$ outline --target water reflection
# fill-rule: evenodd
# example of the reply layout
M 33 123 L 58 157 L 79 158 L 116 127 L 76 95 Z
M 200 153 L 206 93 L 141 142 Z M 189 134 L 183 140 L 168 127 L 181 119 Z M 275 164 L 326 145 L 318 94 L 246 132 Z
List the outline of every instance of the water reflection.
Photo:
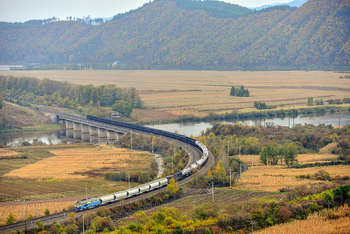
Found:
M 323 124 L 326 125 L 331 125 L 335 127 L 342 126 L 350 124 L 350 113 L 342 113 L 340 114 L 328 114 L 321 116 L 299 116 L 295 118 L 286 117 L 284 118 L 262 119 L 249 120 L 237 121 L 219 121 L 222 123 L 230 124 L 241 123 L 250 126 L 262 126 L 275 125 L 291 127 L 299 124 L 302 125 L 308 124 L 317 125 Z M 146 126 L 151 127 L 172 132 L 176 132 L 183 135 L 190 136 L 199 136 L 205 131 L 209 128 L 213 127 L 215 122 L 201 122 L 199 123 L 176 123 L 164 124 L 148 125 Z

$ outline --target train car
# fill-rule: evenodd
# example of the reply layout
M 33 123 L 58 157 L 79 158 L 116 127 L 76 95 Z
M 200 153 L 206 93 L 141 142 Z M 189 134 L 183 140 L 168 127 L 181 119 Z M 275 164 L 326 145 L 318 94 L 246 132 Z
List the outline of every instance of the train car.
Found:
M 135 196 L 139 194 L 140 194 L 140 190 L 137 186 L 136 188 L 133 188 L 126 190 L 127 196 L 127 198 Z
M 76 212 L 83 211 L 83 210 L 92 209 L 98 206 L 102 205 L 102 203 L 101 199 L 97 198 L 90 198 L 92 199 L 87 199 L 76 202 L 75 207 Z
M 125 191 L 119 191 L 121 192 L 114 193 L 115 197 L 116 197 L 116 201 L 118 201 L 123 200 L 127 198 L 127 192 Z
M 116 196 L 113 194 L 109 194 L 111 195 L 106 195 L 98 198 L 102 201 L 101 204 L 103 205 L 114 202 L 115 200 L 116 202 Z
M 150 190 L 153 190 L 164 186 L 168 184 L 168 180 L 167 178 L 164 178 L 160 179 L 153 181 L 149 183 L 148 183 L 150 187 Z
M 141 193 L 144 193 L 150 191 L 150 185 L 148 184 L 143 184 L 145 185 L 140 185 L 139 188 Z

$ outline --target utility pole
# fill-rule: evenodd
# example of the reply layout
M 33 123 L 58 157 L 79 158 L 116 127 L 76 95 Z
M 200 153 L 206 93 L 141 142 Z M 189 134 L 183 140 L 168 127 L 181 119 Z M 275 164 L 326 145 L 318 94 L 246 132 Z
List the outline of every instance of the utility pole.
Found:
M 229 140 L 227 143 L 227 156 L 229 156 L 230 144 Z
M 239 164 L 240 166 L 240 177 L 242 173 L 242 170 L 241 163 Z
M 26 211 L 26 200 L 24 200 L 24 215 L 25 229 L 25 233 L 27 233 L 27 226 Z
M 128 174 L 128 182 L 129 190 L 131 188 L 130 185 L 130 174 Z
M 153 135 L 151 138 L 152 150 L 152 155 L 154 152 L 154 148 Z
M 82 217 L 83 219 L 83 234 L 85 233 L 85 226 L 84 217 L 84 213 Z
M 87 186 L 85 186 L 85 199 L 87 199 Z
M 132 142 L 133 144 L 132 135 L 132 131 L 130 131 L 130 137 L 131 135 L 130 140 L 130 148 L 132 151 Z
M 172 168 L 174 172 L 174 158 L 175 152 L 175 148 L 174 146 L 173 152 L 172 163 Z
M 230 188 L 232 188 L 232 169 L 230 167 Z
M 241 154 L 241 150 L 240 141 L 238 141 L 239 145 L 239 158 Z
M 215 201 L 214 196 L 214 185 L 212 180 L 212 202 L 214 202 Z

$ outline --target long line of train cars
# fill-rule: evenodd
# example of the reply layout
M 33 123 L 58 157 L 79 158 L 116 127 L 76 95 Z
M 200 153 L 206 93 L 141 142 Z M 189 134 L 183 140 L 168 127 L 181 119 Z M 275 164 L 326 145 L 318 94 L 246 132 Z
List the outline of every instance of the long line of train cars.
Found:
M 76 201 L 75 208 L 76 212 L 94 208 L 115 202 L 123 200 L 136 196 L 161 188 L 165 186 L 169 183 L 169 178 L 175 177 L 178 181 L 190 175 L 195 171 L 200 168 L 204 166 L 208 159 L 208 150 L 204 144 L 191 138 L 181 135 L 165 131 L 128 123 L 106 119 L 88 115 L 87 119 L 91 121 L 100 122 L 121 127 L 134 130 L 153 134 L 163 136 L 177 140 L 188 144 L 198 149 L 202 153 L 201 158 L 180 171 L 177 172 L 173 175 L 163 178 L 159 179 L 131 188 L 127 190 L 119 191 L 115 193 L 94 198 L 85 199 L 77 202 Z

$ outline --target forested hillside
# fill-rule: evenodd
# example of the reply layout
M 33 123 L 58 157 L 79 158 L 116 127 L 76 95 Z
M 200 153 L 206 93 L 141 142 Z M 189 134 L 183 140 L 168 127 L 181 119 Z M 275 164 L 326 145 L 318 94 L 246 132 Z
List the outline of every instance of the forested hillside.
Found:
M 268 67 L 294 67 L 299 66 L 315 68 L 330 66 L 350 66 L 350 4 L 349 0 L 310 0 L 300 8 L 280 7 L 269 8 L 261 11 L 255 11 L 235 5 L 210 1 L 206 2 L 186 0 L 156 0 L 138 9 L 125 14 L 115 16 L 113 20 L 100 25 L 92 25 L 71 21 L 64 21 L 40 24 L 18 23 L 0 23 L 0 63 L 5 64 L 37 63 L 42 64 L 78 64 L 82 63 L 110 65 L 116 61 L 118 65 L 145 66 L 162 66 L 166 68 L 186 68 L 191 67 L 206 68 L 223 66 L 231 69 L 257 67 L 261 66 Z

